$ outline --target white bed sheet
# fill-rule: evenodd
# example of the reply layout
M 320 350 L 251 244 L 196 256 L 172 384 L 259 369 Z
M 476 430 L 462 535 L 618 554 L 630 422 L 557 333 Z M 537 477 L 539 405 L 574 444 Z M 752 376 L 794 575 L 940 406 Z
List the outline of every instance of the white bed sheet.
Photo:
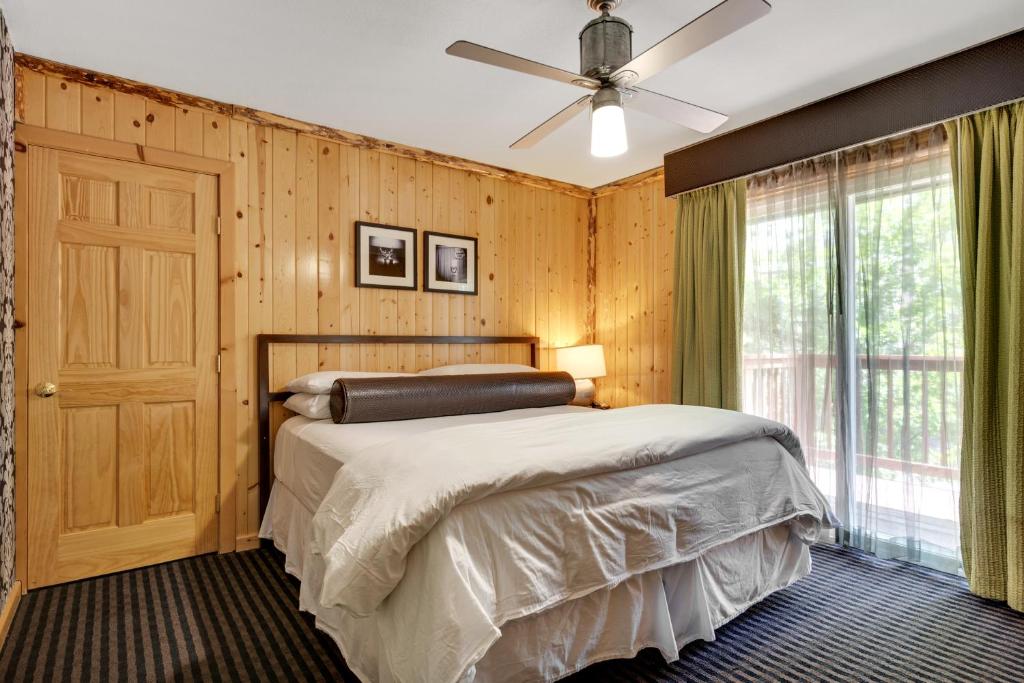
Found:
M 714 641 L 716 629 L 774 592 L 788 586 L 810 573 L 811 559 L 807 545 L 790 532 L 789 523 L 782 523 L 712 548 L 691 561 L 632 577 L 613 587 L 503 625 L 502 636 L 463 678 L 463 683 L 502 683 L 556 680 L 602 660 L 633 657 L 644 648 L 657 648 L 667 662 L 675 661 L 682 646 L 697 640 Z M 315 615 L 317 627 L 332 637 L 343 652 L 347 649 L 342 637 L 344 617 L 340 611 L 321 608 L 317 600 L 320 588 L 317 572 L 305 564 L 313 513 L 289 490 L 276 481 L 260 535 L 271 540 L 285 556 L 285 570 L 301 580 L 299 608 Z M 381 681 L 393 681 L 385 667 Z M 374 629 L 373 619 L 366 619 L 366 629 Z M 363 645 L 372 644 L 373 638 L 363 640 Z
M 274 475 L 276 480 L 288 488 L 308 511 L 315 512 L 329 489 L 337 471 L 349 457 L 369 447 L 393 440 L 448 427 L 471 424 L 503 422 L 559 413 L 587 411 L 591 408 L 567 406 L 513 410 L 497 413 L 465 415 L 375 423 L 335 424 L 329 420 L 314 420 L 301 416 L 290 417 L 279 428 L 274 447 Z

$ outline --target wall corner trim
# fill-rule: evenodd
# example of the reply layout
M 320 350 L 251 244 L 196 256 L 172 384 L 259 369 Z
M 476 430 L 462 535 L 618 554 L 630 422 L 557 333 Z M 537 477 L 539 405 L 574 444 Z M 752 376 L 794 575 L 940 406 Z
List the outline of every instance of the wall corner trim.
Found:
M 663 180 L 665 172 L 664 165 L 654 168 L 595 187 L 591 191 L 591 197 L 596 198 L 624 190 L 633 188 L 651 182 Z
M 552 190 L 582 198 L 589 198 L 592 190 L 582 186 L 428 150 L 386 141 L 368 136 L 237 105 L 183 93 L 136 81 L 18 52 L 15 56 L 15 64 L 21 68 L 76 83 L 108 89 L 126 94 L 143 96 L 152 101 L 171 106 L 190 108 L 218 114 L 257 125 L 309 134 L 355 147 L 383 151 L 396 155 L 508 180 L 543 189 Z M 23 102 L 17 109 L 24 110 Z
M 0 611 L 0 648 L 4 644 L 8 635 L 23 593 L 23 587 L 20 580 L 15 580 L 11 587 L 6 600 Z

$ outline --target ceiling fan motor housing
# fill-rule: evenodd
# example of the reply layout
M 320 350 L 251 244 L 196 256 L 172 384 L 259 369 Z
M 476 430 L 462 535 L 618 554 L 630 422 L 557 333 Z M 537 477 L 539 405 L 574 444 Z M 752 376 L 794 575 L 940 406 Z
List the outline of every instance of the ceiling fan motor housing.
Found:
M 629 62 L 632 57 L 631 37 L 633 29 L 626 20 L 605 13 L 586 24 L 579 35 L 581 64 L 580 73 L 591 78 L 605 80 L 620 67 Z

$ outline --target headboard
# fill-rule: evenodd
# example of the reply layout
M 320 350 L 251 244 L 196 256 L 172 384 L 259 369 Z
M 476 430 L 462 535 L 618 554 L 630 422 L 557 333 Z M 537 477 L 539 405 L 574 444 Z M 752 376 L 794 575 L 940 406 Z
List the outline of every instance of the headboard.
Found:
M 259 441 L 259 513 L 261 521 L 268 502 L 271 483 L 271 422 L 270 403 L 286 400 L 292 393 L 285 391 L 270 392 L 270 347 L 275 344 L 315 344 L 319 345 L 350 344 L 488 345 L 499 344 L 530 345 L 530 366 L 537 367 L 539 338 L 523 336 L 450 336 L 388 335 L 318 335 L 296 334 L 260 334 L 256 336 L 257 346 L 258 435 Z

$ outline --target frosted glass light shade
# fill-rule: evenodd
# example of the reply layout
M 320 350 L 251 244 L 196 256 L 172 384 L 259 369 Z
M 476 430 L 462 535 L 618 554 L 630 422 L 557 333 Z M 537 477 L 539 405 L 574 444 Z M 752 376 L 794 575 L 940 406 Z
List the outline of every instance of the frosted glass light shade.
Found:
M 575 379 L 589 379 L 602 377 L 606 375 L 605 359 L 602 345 L 598 344 L 571 347 L 555 348 L 555 364 L 558 369 L 569 373 Z
M 593 109 L 592 116 L 591 154 L 596 157 L 612 157 L 620 155 L 626 152 L 628 147 L 623 109 L 620 105 L 609 104 Z

